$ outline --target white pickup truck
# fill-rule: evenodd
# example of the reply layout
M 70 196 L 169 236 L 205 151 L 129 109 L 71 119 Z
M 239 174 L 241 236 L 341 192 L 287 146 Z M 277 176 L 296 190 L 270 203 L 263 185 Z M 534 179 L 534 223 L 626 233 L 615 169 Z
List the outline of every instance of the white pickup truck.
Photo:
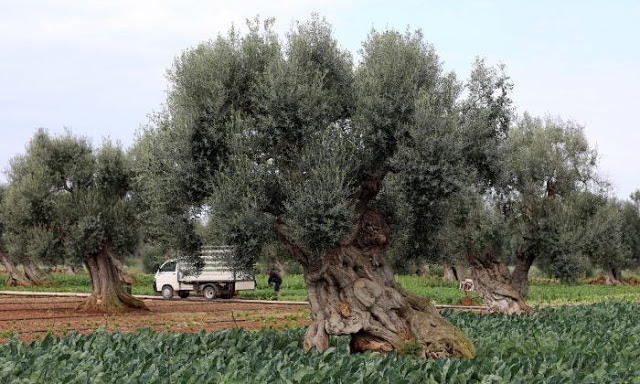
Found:
M 186 261 L 179 259 L 166 260 L 159 268 L 155 275 L 154 282 L 154 290 L 161 293 L 164 299 L 171 299 L 176 292 L 180 298 L 186 298 L 192 293 L 203 294 L 206 299 L 225 298 L 231 298 L 238 290 L 254 290 L 256 286 L 253 270 L 239 269 L 233 268 L 230 262 L 233 258 L 233 248 L 226 246 L 207 246 L 202 248 L 201 256 L 205 265 L 199 273 L 194 273 L 194 268 Z

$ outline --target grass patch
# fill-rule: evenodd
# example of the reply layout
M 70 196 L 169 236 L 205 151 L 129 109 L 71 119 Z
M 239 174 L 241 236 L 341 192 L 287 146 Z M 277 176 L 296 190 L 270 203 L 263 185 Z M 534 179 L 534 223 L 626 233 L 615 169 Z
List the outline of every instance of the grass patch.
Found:
M 527 302 L 534 305 L 573 303 L 595 303 L 613 299 L 618 300 L 640 302 L 640 286 L 621 285 L 617 286 L 597 285 L 583 283 L 565 284 L 557 282 L 535 281 L 531 283 Z M 405 289 L 417 295 L 430 298 L 435 304 L 459 304 L 465 294 L 458 289 L 458 283 L 445 281 L 438 277 L 427 277 L 403 275 L 397 275 L 396 280 Z M 53 274 L 49 276 L 49 283 L 39 287 L 1 287 L 5 290 L 30 291 L 35 292 L 83 292 L 87 293 L 91 291 L 91 285 L 88 273 L 71 274 Z M 307 301 L 306 290 L 302 275 L 284 275 L 278 300 L 289 301 Z M 238 291 L 238 297 L 250 299 L 275 299 L 274 287 L 267 284 L 268 276 L 260 273 L 256 278 L 257 288 L 253 291 Z M 153 274 L 134 273 L 136 281 L 132 288 L 132 294 L 159 295 L 153 289 Z M 473 304 L 483 303 L 474 291 L 468 294 L 473 300 Z M 4 283 L 5 275 L 0 274 L 0 284 Z

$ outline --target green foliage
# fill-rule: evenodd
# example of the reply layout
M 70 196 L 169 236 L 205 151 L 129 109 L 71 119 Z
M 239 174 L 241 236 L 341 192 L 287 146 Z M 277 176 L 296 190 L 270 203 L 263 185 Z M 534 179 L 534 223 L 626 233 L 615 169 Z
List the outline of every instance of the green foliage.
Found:
M 503 67 L 492 68 L 479 58 L 474 64 L 470 78 L 466 83 L 459 83 L 454 74 L 443 75 L 433 78 L 434 88 L 421 94 L 415 103 L 414 122 L 407 125 L 405 138 L 393 161 L 394 167 L 401 172 L 388 178 L 387 188 L 391 191 L 384 196 L 400 195 L 396 200 L 397 209 L 402 212 L 394 228 L 400 235 L 399 240 L 394 240 L 393 247 L 397 249 L 400 243 L 403 259 L 417 258 L 431 262 L 445 262 L 454 263 L 466 257 L 465 239 L 479 234 L 465 233 L 477 229 L 497 231 L 494 220 L 481 222 L 468 217 L 485 209 L 481 201 L 484 191 L 501 189 L 498 185 L 503 165 L 503 147 L 513 114 L 509 95 L 512 85 Z M 486 248 L 487 242 L 474 246 Z M 474 229 L 467 225 L 472 220 Z
M 46 283 L 40 286 L 20 287 L 6 287 L 6 289 L 18 291 L 41 292 L 67 292 L 90 293 L 92 285 L 90 277 L 88 273 L 82 272 L 81 273 L 71 274 L 53 273 L 49 275 Z M 132 293 L 139 295 L 156 295 L 157 293 L 153 288 L 153 283 L 154 275 L 138 273 L 133 273 L 134 279 L 134 283 L 132 286 Z M 3 284 L 7 275 L 0 275 L 0 284 Z
M 10 181 L 3 204 L 3 216 L 8 230 L 6 238 L 10 256 L 23 264 L 30 260 L 42 263 L 59 264 L 66 263 L 79 264 L 107 248 L 119 257 L 132 253 L 137 243 L 136 217 L 127 198 L 131 176 L 129 162 L 121 148 L 106 141 L 100 149 L 93 149 L 86 139 L 73 136 L 70 132 L 58 137 L 52 137 L 43 130 L 39 130 L 30 141 L 26 155 L 13 158 L 10 174 Z
M 607 184 L 600 181 L 596 174 L 597 154 L 589 145 L 582 127 L 573 122 L 555 118 L 538 119 L 525 114 L 514 126 L 507 137 L 504 169 L 505 187 L 499 201 L 506 217 L 511 238 L 511 249 L 515 256 L 522 260 L 535 260 L 555 276 L 570 281 L 580 276 L 588 265 L 586 255 L 603 252 L 595 250 L 595 243 L 601 243 L 607 236 L 611 242 L 615 236 L 611 220 L 598 219 L 594 216 L 598 206 L 605 198 L 601 187 Z M 589 230 L 597 222 L 602 230 L 608 225 L 609 230 L 601 232 Z M 613 247 L 619 246 L 618 242 Z
M 532 317 L 462 313 L 446 313 L 445 317 L 472 338 L 478 352 L 477 358 L 469 360 L 462 359 L 422 360 L 393 353 L 386 355 L 368 353 L 352 355 L 348 353 L 348 337 L 332 338 L 327 351 L 303 353 L 301 346 L 304 329 L 290 329 L 283 331 L 264 330 L 259 332 L 229 330 L 212 333 L 176 334 L 139 330 L 131 334 L 97 332 L 89 335 L 72 333 L 60 339 L 50 335 L 29 345 L 12 338 L 0 348 L 0 381 L 27 382 L 41 381 L 79 383 L 127 382 L 132 383 L 198 382 L 289 383 L 490 383 L 570 382 L 575 383 L 636 382 L 640 368 L 640 357 L 637 346 L 640 342 L 640 312 L 637 304 L 609 302 L 602 304 L 541 309 Z
M 629 262 L 635 265 L 640 265 L 640 190 L 631 195 L 631 200 L 623 202 L 621 215 L 622 225 L 622 246 L 627 248 L 630 253 L 629 258 Z

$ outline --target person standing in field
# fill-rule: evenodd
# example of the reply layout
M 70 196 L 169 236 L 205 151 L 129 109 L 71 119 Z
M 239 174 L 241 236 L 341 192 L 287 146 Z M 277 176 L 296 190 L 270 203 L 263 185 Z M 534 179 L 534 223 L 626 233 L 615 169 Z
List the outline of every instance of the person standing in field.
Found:
M 278 296 L 282 282 L 282 278 L 275 268 L 276 267 L 271 267 L 268 272 L 269 276 L 268 281 L 268 285 L 274 284 L 274 289 L 276 301 Z

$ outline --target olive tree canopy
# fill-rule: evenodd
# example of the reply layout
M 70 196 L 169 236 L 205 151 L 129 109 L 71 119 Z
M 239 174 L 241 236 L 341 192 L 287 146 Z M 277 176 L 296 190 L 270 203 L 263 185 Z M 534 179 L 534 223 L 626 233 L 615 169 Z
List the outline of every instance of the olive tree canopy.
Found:
M 446 138 L 452 136 L 460 113 L 455 104 L 461 90 L 453 75 L 444 73 L 434 49 L 424 42 L 421 32 L 372 31 L 362 46 L 361 59 L 355 65 L 350 53 L 340 48 L 328 24 L 317 16 L 296 25 L 282 42 L 272 30 L 272 21 L 249 23 L 249 32 L 243 35 L 232 29 L 228 34 L 182 52 L 168 74 L 172 84 L 165 110 L 140 134 L 135 157 L 148 159 L 144 166 L 138 165 L 136 188 L 154 198 L 145 210 L 149 223 L 164 215 L 156 227 L 159 234 L 166 220 L 193 221 L 204 210 L 214 221 L 226 240 L 237 247 L 238 253 L 252 263 L 267 242 L 278 241 L 303 268 L 313 319 L 305 337 L 304 348 L 327 349 L 329 335 L 350 334 L 352 351 L 374 350 L 385 352 L 417 343 L 422 357 L 472 356 L 475 352 L 469 340 L 439 315 L 430 301 L 408 294 L 397 285 L 386 252 L 392 233 L 384 217 L 385 181 L 393 174 L 401 179 L 410 174 L 411 164 L 420 159 L 414 154 L 430 144 L 428 131 L 444 137 L 429 148 L 436 156 L 447 149 Z M 179 228 L 164 240 L 179 234 L 173 244 L 178 247 L 187 234 Z M 441 172 L 456 172 L 453 166 L 446 164 Z M 419 188 L 421 181 L 416 179 L 408 184 Z
M 95 149 L 83 138 L 76 137 L 69 133 L 54 138 L 41 128 L 34 136 L 28 145 L 26 154 L 12 159 L 3 212 L 5 223 L 7 248 L 10 254 L 19 260 L 33 260 L 50 264 L 85 264 L 89 270 L 93 289 L 92 294 L 79 308 L 87 310 L 112 311 L 144 307 L 142 301 L 134 298 L 122 289 L 121 284 L 126 277 L 119 259 L 133 252 L 138 241 L 135 215 L 130 202 L 130 165 L 125 153 L 118 147 L 106 141 L 100 149 Z

